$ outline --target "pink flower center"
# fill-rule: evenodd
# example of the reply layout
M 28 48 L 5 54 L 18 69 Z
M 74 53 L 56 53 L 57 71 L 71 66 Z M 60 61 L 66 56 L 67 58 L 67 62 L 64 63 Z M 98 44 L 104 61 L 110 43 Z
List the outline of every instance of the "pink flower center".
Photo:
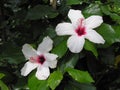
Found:
M 45 61 L 46 60 L 44 56 L 42 55 L 37 55 L 39 56 L 30 57 L 30 61 L 34 63 L 36 63 L 43 64 Z
M 82 18 L 80 19 L 79 20 L 79 24 L 75 31 L 79 37 L 80 36 L 81 36 L 86 34 L 85 30 L 86 30 L 85 26 L 83 24 L 84 19 Z

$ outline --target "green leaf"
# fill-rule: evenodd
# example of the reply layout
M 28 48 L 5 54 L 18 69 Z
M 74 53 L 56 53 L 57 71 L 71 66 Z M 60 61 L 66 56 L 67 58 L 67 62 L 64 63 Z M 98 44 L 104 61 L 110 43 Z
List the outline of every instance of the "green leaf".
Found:
M 66 70 L 72 78 L 81 83 L 89 83 L 94 82 L 94 81 L 90 75 L 87 71 L 82 71 L 75 69 L 71 68 L 67 68 Z
M 87 17 L 91 16 L 92 15 L 102 15 L 102 14 L 99 4 L 90 4 L 85 10 L 84 8 L 83 14 Z
M 1 89 L 0 90 L 9 90 L 6 84 L 2 83 L 4 82 L 0 80 L 0 87 Z
M 106 6 L 101 6 L 101 9 L 103 13 L 110 16 L 113 21 L 115 21 L 120 24 L 120 16 L 118 14 L 111 12 L 110 11 L 108 5 L 104 5 Z
M 61 44 L 60 42 L 55 48 L 53 48 L 51 52 L 58 55 L 60 59 L 61 58 L 62 58 L 67 51 L 67 44 L 66 46 L 67 40 L 66 39 L 62 41 L 61 40 Z
M 52 90 L 56 90 L 55 89 L 60 83 L 63 78 L 63 76 L 61 72 L 59 71 L 54 71 L 50 76 L 48 79 L 48 84 Z
M 79 59 L 79 54 L 71 54 L 73 55 L 69 55 L 63 59 L 62 60 L 60 63 L 59 69 L 64 73 L 67 68 L 74 68 L 77 63 L 77 62 Z M 67 59 L 66 60 L 66 58 L 67 58 Z
M 34 7 L 29 9 L 28 13 L 26 17 L 26 19 L 33 20 L 41 19 L 48 18 L 55 18 L 58 14 L 53 8 L 47 5 L 37 5 Z
M 0 73 L 0 79 L 2 79 L 5 75 L 2 73 Z
M 96 87 L 91 84 L 82 83 L 76 82 L 72 80 L 73 81 L 69 81 L 67 85 L 66 85 L 64 90 L 96 90 Z
M 102 12 L 107 15 L 110 15 L 111 13 L 109 10 L 109 9 L 108 5 L 103 5 L 100 7 Z
M 35 77 L 35 73 L 32 73 L 29 77 L 28 81 L 28 85 L 30 89 L 31 90 L 49 90 L 49 89 L 47 85 L 47 81 L 45 80 L 39 80 Z
M 120 15 L 114 14 L 116 13 L 111 13 L 110 16 L 112 19 L 120 24 Z
M 82 4 L 83 0 L 67 0 L 66 3 L 67 1 L 67 5 L 71 5 Z
M 100 27 L 99 26 L 98 33 L 100 33 L 102 35 L 105 40 L 105 46 L 109 46 L 114 43 L 116 42 L 120 42 L 120 35 L 119 37 L 120 33 L 119 35 L 120 31 L 118 26 L 116 29 L 115 27 L 113 28 L 111 25 L 103 23 Z M 113 29 L 115 28 L 115 30 Z
M 114 29 L 115 33 L 115 39 L 116 37 L 115 41 L 117 42 L 120 42 L 120 25 L 115 25 L 111 27 Z
M 96 48 L 93 43 L 87 40 L 85 42 L 84 48 L 89 51 L 90 51 L 97 57 L 98 56 L 98 52 L 97 52 Z

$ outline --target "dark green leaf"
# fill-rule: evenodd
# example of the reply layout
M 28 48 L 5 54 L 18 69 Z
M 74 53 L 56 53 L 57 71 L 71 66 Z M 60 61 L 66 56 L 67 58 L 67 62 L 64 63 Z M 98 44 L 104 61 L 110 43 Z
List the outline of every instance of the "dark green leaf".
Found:
M 83 14 L 87 17 L 93 15 L 102 15 L 102 14 L 99 4 L 90 4 L 87 8 L 83 10 Z
M 0 56 L 0 60 L 6 60 L 11 64 L 18 64 L 24 61 L 25 59 L 23 54 L 22 53 L 21 48 L 20 48 L 14 44 L 10 43 L 7 43 L 3 45 L 2 48 L 3 50 L 1 51 L 5 51 L 1 53 Z
M 96 90 L 96 87 L 91 84 L 86 84 L 80 83 L 73 81 L 69 81 L 64 90 Z
M 60 58 L 64 56 L 64 55 L 67 51 L 67 44 L 66 46 L 67 40 L 66 39 L 62 41 L 54 48 L 53 49 L 51 52 L 58 55 L 59 57 Z
M 77 62 L 79 59 L 79 54 L 73 54 L 71 55 L 70 55 L 66 57 L 63 59 L 62 60 L 60 64 L 59 69 L 64 73 L 67 67 L 68 68 L 74 68 L 77 63 Z
M 120 24 L 120 15 L 113 13 L 111 13 L 110 16 L 112 19 Z
M 67 0 L 67 5 L 71 5 L 82 4 L 83 0 Z
M 101 8 L 101 10 L 104 14 L 109 15 L 112 13 L 109 11 L 109 7 L 106 5 L 102 5 Z
M 120 42 L 120 25 L 115 25 L 111 27 L 114 29 L 115 33 L 115 42 Z
M 63 78 L 63 76 L 61 72 L 59 71 L 53 71 L 55 72 L 51 73 L 50 77 L 48 79 L 48 84 L 52 90 L 54 90 L 60 83 Z
M 29 9 L 28 13 L 26 18 L 30 20 L 34 20 L 48 18 L 53 18 L 57 16 L 58 14 L 53 8 L 47 5 L 38 5 L 34 7 Z
M 46 36 L 51 36 L 49 37 L 53 38 L 57 35 L 56 34 L 55 30 L 53 26 L 49 26 L 46 30 L 45 34 L 46 32 Z
M 108 46 L 116 42 L 120 42 L 119 32 L 120 34 L 119 26 L 117 30 L 117 27 L 114 31 L 114 29 L 111 25 L 107 24 L 103 23 L 105 24 L 102 24 L 98 30 L 98 32 L 102 35 L 105 40 L 106 44 L 105 42 L 105 46 Z
M 85 42 L 84 48 L 89 51 L 90 51 L 97 57 L 98 56 L 98 52 L 97 52 L 96 48 L 93 43 L 88 41 L 87 39 Z
M 94 82 L 94 81 L 90 75 L 87 71 L 82 71 L 75 69 L 71 68 L 67 68 L 66 70 L 72 78 L 81 83 L 89 83 Z

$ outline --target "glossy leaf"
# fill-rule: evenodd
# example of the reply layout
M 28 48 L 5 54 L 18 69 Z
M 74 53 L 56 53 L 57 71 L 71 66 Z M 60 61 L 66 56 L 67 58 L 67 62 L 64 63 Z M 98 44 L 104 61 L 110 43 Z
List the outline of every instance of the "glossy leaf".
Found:
M 77 81 L 81 83 L 90 83 L 94 82 L 94 81 L 90 75 L 87 71 L 81 71 L 76 69 L 70 68 L 68 68 L 66 69 L 70 76 Z
M 50 77 L 48 79 L 48 87 L 49 85 L 51 89 L 54 90 L 55 90 L 55 89 L 60 83 L 63 78 L 63 76 L 61 72 L 59 71 L 53 71 L 55 72 L 51 73 Z
M 115 34 L 115 32 L 111 25 L 107 24 L 103 23 L 105 24 L 102 24 L 98 30 L 98 33 L 102 35 L 105 40 L 105 45 L 108 46 L 112 44 L 116 41 Z
M 29 77 L 28 81 L 28 85 L 30 89 L 31 90 L 49 90 L 49 89 L 47 85 L 47 81 L 45 80 L 39 80 L 35 77 L 35 73 L 32 73 Z
M 102 35 L 105 40 L 105 44 L 106 46 L 110 46 L 112 44 L 116 42 L 120 42 L 120 32 L 119 28 L 120 28 L 119 26 L 115 26 L 114 28 L 114 26 L 112 27 L 111 25 L 107 24 L 103 23 L 105 24 L 102 24 L 98 30 L 98 32 Z
M 77 63 L 79 59 L 79 54 L 73 54 L 71 55 L 67 57 L 66 56 L 64 60 L 63 58 L 62 61 L 60 63 L 59 69 L 64 73 L 67 68 L 74 68 Z M 66 58 L 67 58 L 68 59 L 66 59 Z
M 67 48 L 66 41 L 67 43 L 66 39 L 62 41 L 56 46 L 55 46 L 51 52 L 58 55 L 59 58 L 62 58 L 67 51 Z
M 97 58 L 98 54 L 97 50 L 93 43 L 87 40 L 85 42 L 84 48 L 89 51 L 91 51 Z
M 101 12 L 99 4 L 90 4 L 87 8 L 83 10 L 83 14 L 87 17 L 88 17 L 92 15 L 102 15 L 102 12 Z

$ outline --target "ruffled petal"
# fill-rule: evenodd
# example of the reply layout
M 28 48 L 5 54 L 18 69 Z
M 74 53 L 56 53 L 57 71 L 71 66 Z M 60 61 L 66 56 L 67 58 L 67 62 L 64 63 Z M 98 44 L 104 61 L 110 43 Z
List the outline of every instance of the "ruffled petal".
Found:
M 28 61 L 29 62 L 26 62 L 24 66 L 21 70 L 21 75 L 26 76 L 33 70 L 37 67 L 38 67 L 38 64 L 32 63 Z
M 103 23 L 103 20 L 101 16 L 93 15 L 95 16 L 92 16 L 88 17 L 85 21 L 85 25 L 87 28 L 91 28 L 91 29 L 95 28 L 99 26 Z
M 48 52 L 52 49 L 53 45 L 53 42 L 51 38 L 47 36 L 48 37 L 45 37 L 41 43 L 42 44 L 39 44 L 37 51 L 38 49 L 38 52 L 44 53 Z
M 36 50 L 32 48 L 33 47 L 28 44 L 24 44 L 22 50 L 23 53 L 26 59 L 30 59 L 29 58 L 37 55 L 37 54 Z
M 83 48 L 83 46 L 85 42 L 85 41 L 83 36 L 80 37 L 76 35 L 77 36 L 72 36 L 68 39 L 67 44 L 67 45 L 71 52 L 75 53 L 79 53 Z
M 104 44 L 105 42 L 105 41 L 101 35 L 99 34 L 94 30 L 87 30 L 87 34 L 85 35 L 85 39 L 86 38 L 91 41 L 91 42 Z
M 47 67 L 41 66 L 37 68 L 36 77 L 40 80 L 46 80 L 50 74 L 49 68 Z
M 83 18 L 84 20 L 84 17 L 81 12 L 82 11 L 78 10 L 70 9 L 68 13 L 68 16 L 71 21 L 74 25 L 78 22 L 79 19 Z
M 47 61 L 51 61 L 56 60 L 56 59 L 58 56 L 56 54 L 46 53 L 44 55 Z
M 72 24 L 70 23 L 61 23 L 56 26 L 56 31 L 57 35 L 71 35 L 75 33 L 74 30 L 74 28 Z

